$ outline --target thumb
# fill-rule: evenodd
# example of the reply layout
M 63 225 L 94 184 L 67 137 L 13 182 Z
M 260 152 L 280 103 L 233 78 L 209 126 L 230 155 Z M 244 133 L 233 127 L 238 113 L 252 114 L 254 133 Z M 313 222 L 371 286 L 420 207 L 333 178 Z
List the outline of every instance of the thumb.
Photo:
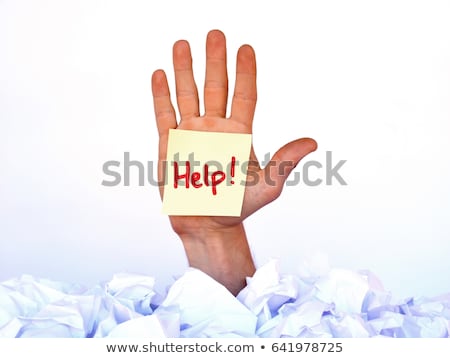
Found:
M 270 161 L 266 166 L 263 171 L 265 187 L 264 193 L 266 204 L 274 200 L 281 194 L 284 184 L 292 170 L 296 167 L 300 160 L 307 155 L 317 149 L 317 144 L 315 140 L 310 138 L 301 138 L 288 143 L 282 147 L 275 153 Z

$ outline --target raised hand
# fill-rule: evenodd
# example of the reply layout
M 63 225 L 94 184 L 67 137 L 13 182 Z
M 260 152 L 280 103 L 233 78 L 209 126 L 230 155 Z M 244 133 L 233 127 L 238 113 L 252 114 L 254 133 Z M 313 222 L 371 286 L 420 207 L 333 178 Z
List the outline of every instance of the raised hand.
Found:
M 175 43 L 173 49 L 173 62 L 175 74 L 177 103 L 180 116 L 179 123 L 171 99 L 166 76 L 163 70 L 156 70 L 152 77 L 152 87 L 155 113 L 159 136 L 159 180 L 163 181 L 164 172 L 163 165 L 166 158 L 168 133 L 170 129 L 239 133 L 252 133 L 252 126 L 257 97 L 256 78 L 256 62 L 254 50 L 248 45 L 243 45 L 239 50 L 237 56 L 235 89 L 233 94 L 230 117 L 226 119 L 226 112 L 228 96 L 228 83 L 225 35 L 217 29 L 208 33 L 206 44 L 206 71 L 204 87 L 204 114 L 200 115 L 198 93 L 192 70 L 192 58 L 188 42 L 181 40 Z M 252 275 L 255 270 L 242 222 L 247 217 L 279 196 L 289 174 L 302 158 L 316 149 L 316 142 L 308 137 L 291 141 L 276 152 L 269 165 L 261 169 L 252 147 L 248 170 L 250 173 L 245 190 L 241 217 L 197 216 L 169 216 L 174 231 L 180 236 L 187 253 L 189 264 L 204 271 L 227 287 L 232 293 L 237 294 L 245 285 L 245 278 Z M 164 188 L 159 187 L 163 198 Z

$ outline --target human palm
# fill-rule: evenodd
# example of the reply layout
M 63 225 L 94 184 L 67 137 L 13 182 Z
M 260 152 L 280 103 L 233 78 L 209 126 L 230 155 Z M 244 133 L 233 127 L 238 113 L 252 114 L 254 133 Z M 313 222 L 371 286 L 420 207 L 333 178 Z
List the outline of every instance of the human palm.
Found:
M 152 87 L 156 120 L 160 138 L 159 147 L 159 180 L 163 182 L 163 164 L 166 159 L 168 134 L 169 129 L 178 129 L 217 132 L 240 133 L 252 133 L 252 125 L 257 98 L 256 77 L 256 61 L 253 49 L 248 45 L 243 45 L 239 50 L 237 56 L 235 89 L 233 94 L 230 117 L 226 117 L 228 94 L 228 82 L 226 58 L 226 45 L 225 36 L 219 30 L 213 30 L 208 34 L 206 44 L 206 71 L 204 89 L 204 100 L 205 110 L 204 115 L 200 115 L 198 93 L 192 70 L 192 59 L 189 44 L 183 40 L 176 42 L 173 48 L 173 58 L 176 86 L 176 96 L 180 117 L 179 124 L 171 100 L 166 75 L 162 70 L 155 71 L 152 78 Z M 276 152 L 269 165 L 264 168 L 260 168 L 252 146 L 248 170 L 253 172 L 251 184 L 248 179 L 245 191 L 241 217 L 203 216 L 170 216 L 172 227 L 180 236 L 192 234 L 199 230 L 221 230 L 241 224 L 243 220 L 254 212 L 278 197 L 289 174 L 301 158 L 316 149 L 316 142 L 308 138 L 301 138 L 288 143 Z M 161 197 L 165 188 L 160 187 Z

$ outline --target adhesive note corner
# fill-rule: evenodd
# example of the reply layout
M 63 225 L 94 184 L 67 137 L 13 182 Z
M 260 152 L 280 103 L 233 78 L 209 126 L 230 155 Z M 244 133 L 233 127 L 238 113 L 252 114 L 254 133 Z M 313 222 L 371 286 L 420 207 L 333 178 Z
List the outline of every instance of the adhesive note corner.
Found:
M 173 215 L 232 216 L 240 216 L 242 208 L 245 189 L 245 185 L 252 138 L 251 134 L 212 132 L 172 129 L 169 132 L 167 152 L 166 171 L 166 181 L 164 186 L 163 213 Z

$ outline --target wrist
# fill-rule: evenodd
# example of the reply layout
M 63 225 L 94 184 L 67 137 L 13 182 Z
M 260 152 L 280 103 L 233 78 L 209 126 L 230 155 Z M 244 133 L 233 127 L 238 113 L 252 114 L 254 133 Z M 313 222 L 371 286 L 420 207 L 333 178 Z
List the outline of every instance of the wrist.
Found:
M 236 295 L 246 284 L 246 277 L 250 277 L 254 274 L 255 270 L 245 232 L 244 225 L 241 223 L 236 225 L 212 229 L 203 227 L 199 228 L 193 232 L 179 234 L 185 249 L 188 260 L 190 266 L 201 270 L 228 288 L 229 291 Z

